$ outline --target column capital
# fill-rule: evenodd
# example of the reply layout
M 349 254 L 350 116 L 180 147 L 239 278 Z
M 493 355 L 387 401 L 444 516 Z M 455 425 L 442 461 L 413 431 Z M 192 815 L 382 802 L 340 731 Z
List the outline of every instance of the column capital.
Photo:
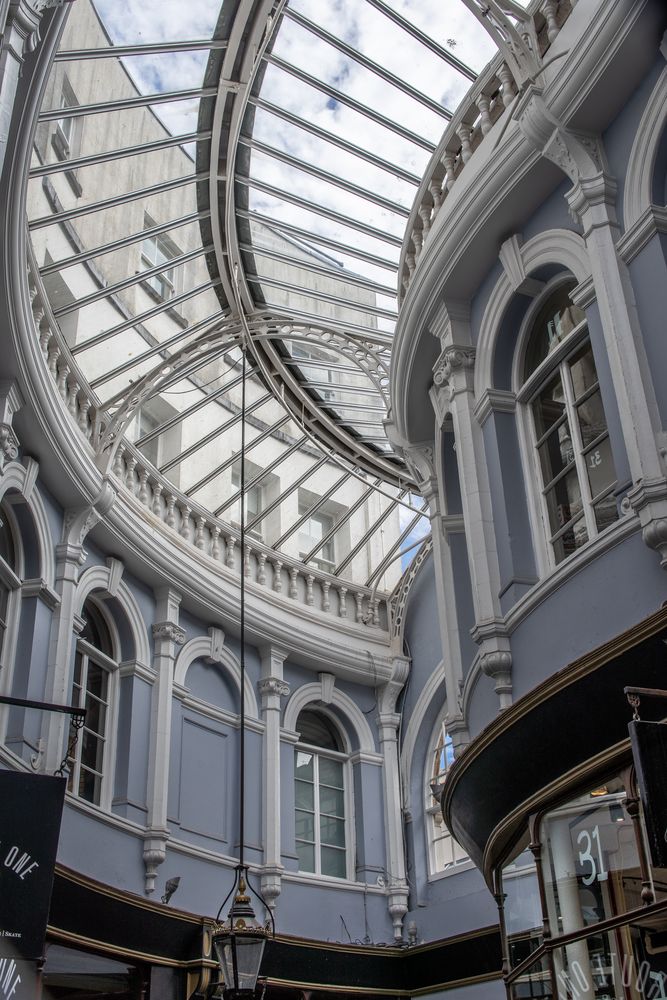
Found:
M 433 384 L 438 388 L 448 388 L 451 396 L 462 390 L 468 390 L 472 391 L 476 351 L 473 347 L 465 345 L 451 344 L 442 351 L 433 368 Z
M 279 703 L 279 698 L 289 696 L 291 690 L 289 684 L 283 680 L 276 677 L 271 676 L 260 679 L 257 683 L 257 688 L 262 698 L 263 707 L 269 707 L 269 702 L 273 696 Z
M 170 621 L 163 621 L 152 624 L 151 628 L 153 639 L 157 641 L 167 641 L 172 642 L 178 645 L 184 645 L 186 636 L 185 630 L 175 623 Z

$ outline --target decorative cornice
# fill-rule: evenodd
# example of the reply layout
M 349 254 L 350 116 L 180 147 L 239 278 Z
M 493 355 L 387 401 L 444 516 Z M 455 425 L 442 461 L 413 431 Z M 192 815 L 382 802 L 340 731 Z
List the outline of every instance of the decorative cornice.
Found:
M 48 585 L 47 582 L 40 578 L 36 579 L 26 579 L 20 584 L 22 597 L 36 597 L 44 603 L 50 610 L 54 610 L 60 605 L 61 601 L 59 594 Z
M 119 666 L 119 674 L 122 678 L 130 676 L 136 677 L 150 684 L 154 683 L 158 673 L 152 668 L 136 660 L 122 662 Z
M 152 634 L 154 640 L 168 640 L 179 645 L 184 645 L 186 634 L 185 630 L 173 622 L 165 621 L 152 624 L 151 628 Z
M 667 233 L 667 207 L 651 205 L 644 211 L 640 217 L 620 238 L 617 243 L 617 249 L 620 256 L 626 264 L 630 263 L 658 233 Z
M 573 303 L 583 309 L 587 308 L 595 302 L 597 298 L 597 292 L 592 275 L 579 284 L 568 293 L 570 298 Z

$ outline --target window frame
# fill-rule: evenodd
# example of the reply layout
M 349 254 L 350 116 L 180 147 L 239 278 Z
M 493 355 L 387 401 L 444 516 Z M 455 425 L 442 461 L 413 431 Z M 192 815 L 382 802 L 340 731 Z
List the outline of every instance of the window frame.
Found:
M 305 706 L 303 710 L 324 716 L 334 727 L 345 749 L 341 751 L 336 751 L 298 740 L 294 747 L 294 786 L 296 791 L 296 761 L 298 752 L 310 753 L 314 758 L 324 757 L 342 763 L 343 786 L 345 849 L 345 876 L 332 875 L 322 872 L 320 835 L 319 828 L 319 779 L 313 782 L 314 792 L 314 839 L 315 871 L 307 871 L 297 866 L 298 876 L 338 881 L 354 881 L 354 858 L 355 854 L 353 781 L 349 751 L 343 731 L 337 721 L 328 713 Z M 294 809 L 295 820 L 298 807 L 295 794 Z M 319 777 L 319 762 L 314 771 Z M 298 840 L 295 826 L 295 849 Z
M 163 233 L 144 236 L 140 246 L 140 272 L 147 271 L 161 263 L 156 259 L 159 252 L 165 259 L 165 264 L 182 255 L 182 251 L 172 239 Z M 142 284 L 147 291 L 162 302 L 170 302 L 178 293 L 177 265 L 173 265 L 149 277 L 142 279 Z M 158 224 L 146 213 L 144 219 L 144 230 L 150 230 Z M 155 247 L 155 257 L 151 257 L 145 250 L 146 243 L 152 243 Z M 168 295 L 164 293 L 165 287 L 170 290 Z
M 81 764 L 81 757 L 85 724 L 79 732 L 73 756 L 68 757 L 68 783 L 67 794 L 75 801 L 107 812 L 111 811 L 114 781 L 117 728 L 119 663 L 120 645 L 115 625 L 111 617 L 101 606 L 99 601 L 91 601 L 90 594 L 84 603 L 92 602 L 109 630 L 112 646 L 112 657 L 107 655 L 81 636 L 77 635 L 70 682 L 71 704 L 85 708 L 88 666 L 91 661 L 102 669 L 107 676 L 106 713 L 103 735 L 104 744 L 99 801 L 90 800 L 79 794 L 78 787 Z M 80 656 L 85 663 L 86 683 L 80 683 L 80 698 L 76 699 L 74 674 L 76 659 Z
M 549 282 L 528 309 L 521 325 L 515 353 L 512 378 L 517 400 L 517 427 L 522 464 L 525 474 L 529 517 L 539 573 L 541 577 L 567 564 L 606 531 L 614 528 L 619 519 L 599 530 L 595 522 L 594 503 L 613 493 L 618 484 L 617 476 L 611 486 L 595 496 L 591 496 L 585 456 L 605 438 L 611 442 L 608 420 L 601 393 L 602 408 L 605 415 L 605 432 L 584 446 L 576 412 L 582 401 L 600 390 L 600 380 L 586 315 L 528 376 L 524 378 L 526 356 L 538 314 L 548 300 L 563 285 L 576 281 L 570 273 L 560 273 Z M 539 394 L 557 375 L 561 379 L 565 401 L 565 418 L 569 425 L 574 455 L 570 469 L 575 469 L 582 502 L 581 514 L 569 520 L 560 533 L 551 530 L 546 493 L 569 472 L 563 470 L 545 484 L 540 462 L 538 443 L 546 439 L 552 428 L 541 435 L 537 433 L 533 405 Z M 595 366 L 597 382 L 595 387 L 587 389 L 579 398 L 573 398 L 569 372 L 564 373 L 569 361 L 585 344 L 589 345 Z M 557 560 L 554 544 L 575 522 L 583 517 L 587 532 L 587 540 L 561 559 Z
M 445 720 L 441 717 L 434 728 L 428 747 L 423 785 L 425 794 L 424 808 L 427 843 L 428 873 L 430 878 L 438 878 L 462 870 L 464 866 L 470 867 L 472 863 L 445 824 L 439 804 L 431 787 L 437 782 L 441 791 L 444 786 L 448 772 L 454 761 L 453 748 L 451 761 L 447 761 L 447 740 L 451 740 L 446 730 Z M 443 867 L 438 864 L 438 845 L 450 841 L 452 862 Z M 446 767 L 436 769 L 437 762 L 444 749 Z M 457 857 L 457 848 L 461 855 Z
M 12 542 L 14 561 L 13 567 L 0 555 L 0 584 L 7 590 L 7 603 L 5 615 L 4 631 L 0 638 L 0 690 L 7 694 L 11 693 L 16 650 L 20 621 L 23 578 L 25 571 L 23 561 L 23 551 L 21 543 L 21 536 L 8 505 L 4 502 L 0 507 L 0 516 L 5 522 Z M 4 725 L 2 735 L 4 742 Z

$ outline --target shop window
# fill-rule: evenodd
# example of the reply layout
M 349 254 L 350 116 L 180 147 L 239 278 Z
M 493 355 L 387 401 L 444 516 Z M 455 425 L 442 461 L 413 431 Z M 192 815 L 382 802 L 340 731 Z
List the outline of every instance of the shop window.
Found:
M 112 731 L 111 720 L 115 674 L 117 669 L 113 639 L 110 626 L 98 605 L 89 598 L 83 609 L 84 627 L 77 642 L 71 698 L 71 705 L 86 709 L 85 723 L 79 734 L 74 752 L 68 759 L 68 790 L 79 797 L 96 805 L 107 805 L 111 754 L 109 748 Z
M 162 300 L 168 300 L 176 294 L 176 267 L 169 267 L 169 261 L 179 256 L 181 252 L 174 242 L 164 235 L 149 236 L 143 239 L 141 250 L 141 266 L 145 271 L 164 264 L 160 272 L 145 279 L 145 285 L 149 288 Z M 147 230 L 156 224 L 149 216 L 145 216 L 144 226 Z
M 453 762 L 454 757 L 451 737 L 447 734 L 443 721 L 438 727 L 430 765 L 427 793 L 427 803 L 426 810 L 430 844 L 430 867 L 432 873 L 446 871 L 468 860 L 468 857 L 450 832 L 444 821 L 440 804 L 441 797 L 448 770 Z
M 348 763 L 340 733 L 328 717 L 312 711 L 302 711 L 297 720 L 299 739 L 295 753 L 295 815 L 296 849 L 300 871 L 341 878 L 347 877 L 349 869 L 349 839 L 346 804 L 347 776 Z
M 619 516 L 614 490 L 617 480 L 595 363 L 583 312 L 569 301 L 572 284 L 561 286 L 547 298 L 533 323 L 525 353 L 523 401 L 528 411 L 534 462 L 540 487 L 539 502 L 553 564 L 559 564 L 614 522 Z

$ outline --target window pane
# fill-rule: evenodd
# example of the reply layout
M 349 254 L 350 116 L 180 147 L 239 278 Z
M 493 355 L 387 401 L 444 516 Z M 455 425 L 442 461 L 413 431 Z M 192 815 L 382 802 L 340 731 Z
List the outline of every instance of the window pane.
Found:
M 95 735 L 84 729 L 82 736 L 80 737 L 82 742 L 81 759 L 82 764 L 96 771 L 101 772 L 103 759 L 104 743 Z
M 616 499 L 611 493 L 594 505 L 594 511 L 596 524 L 599 531 L 603 530 L 618 519 L 619 515 Z
M 79 785 L 78 796 L 88 801 L 99 805 L 101 792 L 101 777 L 87 770 L 82 767 L 79 778 Z
M 344 820 L 331 817 L 322 816 L 320 819 L 320 836 L 322 845 L 331 845 L 344 848 L 345 844 L 345 825 Z
M 344 795 L 342 789 L 335 789 L 324 786 L 320 786 L 320 812 L 342 817 L 344 815 Z
M 105 701 L 107 692 L 107 674 L 105 670 L 93 662 L 89 662 L 87 684 L 87 692 L 101 700 Z
M 553 431 L 549 435 L 538 449 L 544 485 L 552 481 L 574 461 L 574 452 L 568 423 L 566 419 Z
M 95 699 L 88 698 L 86 702 L 86 727 L 91 731 L 100 735 L 104 735 L 106 714 L 106 708 L 105 704 Z
M 295 772 L 298 778 L 302 780 L 313 781 L 313 755 L 302 751 L 297 751 L 295 762 Z
M 525 377 L 527 378 L 573 329 L 586 318 L 583 311 L 569 300 L 569 292 L 574 285 L 569 283 L 560 287 L 547 299 L 536 318 L 526 352 Z
M 298 867 L 299 871 L 310 872 L 315 872 L 315 854 L 313 845 L 301 843 L 297 843 L 296 848 L 298 860 Z
M 615 481 L 616 477 L 609 438 L 606 438 L 585 455 L 587 470 L 591 493 L 593 498 L 602 492 Z
M 332 847 L 322 847 L 322 873 L 330 876 L 346 878 L 346 867 L 345 854 L 344 850 L 340 850 Z
M 298 780 L 295 783 L 295 803 L 297 808 L 307 809 L 313 812 L 314 808 L 314 786 L 309 783 Z
M 553 542 L 553 546 L 556 564 L 561 562 L 588 541 L 588 536 L 584 520 L 585 519 L 581 518 L 568 528 L 561 536 Z
M 607 429 L 606 420 L 600 394 L 598 390 L 577 407 L 577 411 L 582 440 L 584 448 Z
M 343 767 L 342 762 L 329 759 L 321 756 L 319 759 L 320 783 L 341 789 L 343 788 Z
M 571 376 L 575 399 L 577 399 L 591 387 L 597 384 L 597 374 L 590 344 L 588 342 L 585 347 L 581 349 L 569 363 Z
M 557 532 L 559 528 L 565 525 L 569 520 L 577 515 L 582 510 L 581 492 L 576 470 L 572 469 L 551 488 L 547 492 L 546 496 L 549 513 L 550 527 L 553 533 Z
M 533 403 L 533 409 L 536 431 L 538 439 L 561 418 L 565 411 L 564 393 L 561 379 L 558 375 L 539 394 Z
M 300 810 L 296 810 L 295 819 L 295 827 L 297 839 L 312 842 L 315 840 L 315 833 L 314 814 Z

